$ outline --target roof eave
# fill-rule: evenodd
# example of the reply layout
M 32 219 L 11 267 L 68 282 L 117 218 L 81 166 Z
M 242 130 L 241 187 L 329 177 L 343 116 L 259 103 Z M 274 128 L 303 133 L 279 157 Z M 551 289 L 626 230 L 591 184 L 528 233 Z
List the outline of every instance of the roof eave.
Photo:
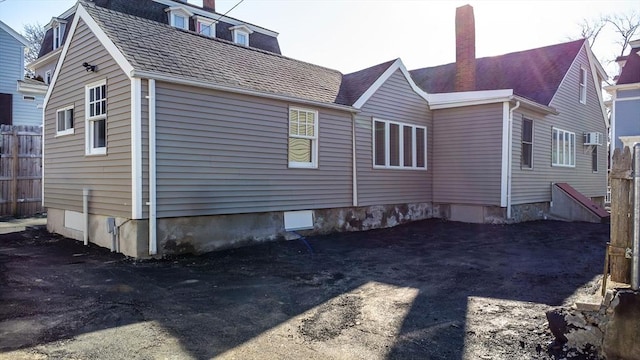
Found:
M 609 93 L 612 95 L 617 91 L 620 90 L 629 90 L 640 89 L 640 82 L 636 82 L 636 83 L 613 85 L 605 86 L 604 89 Z
M 317 101 L 299 98 L 291 96 L 264 92 L 243 88 L 239 88 L 221 85 L 210 82 L 206 82 L 183 78 L 166 74 L 134 69 L 129 76 L 137 78 L 151 79 L 179 84 L 239 94 L 248 95 L 259 97 L 292 102 L 326 108 L 354 113 L 360 112 L 359 110 L 351 106 L 332 103 L 328 103 Z
M 17 90 L 22 93 L 32 93 L 44 95 L 47 92 L 48 86 L 44 83 L 40 85 L 34 84 L 28 84 L 22 81 L 18 80 Z
M 547 106 L 517 95 L 514 95 L 512 100 L 520 102 L 522 107 L 545 114 L 559 115 L 559 112 L 553 107 Z
M 54 50 L 37 59 L 26 65 L 27 67 L 28 68 L 32 70 L 40 66 L 45 63 L 49 62 L 53 57 L 60 54 L 62 50 L 62 46 Z

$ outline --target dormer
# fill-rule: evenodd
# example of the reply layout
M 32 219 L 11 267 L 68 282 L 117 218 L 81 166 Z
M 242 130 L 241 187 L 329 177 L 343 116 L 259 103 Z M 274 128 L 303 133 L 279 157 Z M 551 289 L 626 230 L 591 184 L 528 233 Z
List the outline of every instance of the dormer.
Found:
M 164 10 L 168 14 L 169 25 L 180 29 L 189 30 L 189 18 L 194 15 L 190 11 L 185 8 L 178 6 L 174 7 L 170 7 Z
M 195 25 L 195 32 L 202 35 L 210 37 L 216 37 L 216 25 L 217 21 L 209 18 L 197 15 L 194 15 L 193 17 Z
M 254 32 L 246 25 L 242 24 L 243 25 L 238 25 L 230 27 L 229 30 L 232 32 L 233 42 L 237 44 L 245 46 L 249 46 L 249 35 Z
M 61 18 L 53 17 L 49 24 L 51 28 L 53 33 L 52 40 L 52 49 L 55 50 L 61 46 L 63 41 L 66 28 L 67 21 Z

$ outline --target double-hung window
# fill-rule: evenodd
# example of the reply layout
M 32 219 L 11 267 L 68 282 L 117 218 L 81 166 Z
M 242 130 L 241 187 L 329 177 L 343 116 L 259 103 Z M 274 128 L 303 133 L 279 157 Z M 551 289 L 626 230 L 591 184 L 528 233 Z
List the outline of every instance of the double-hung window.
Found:
M 56 129 L 56 136 L 68 135 L 74 133 L 74 117 L 73 119 L 74 111 L 74 107 L 67 107 L 62 109 L 57 110 L 56 115 L 57 122 Z
M 524 169 L 533 169 L 533 121 L 530 119 L 522 118 L 522 140 L 521 163 L 521 167 Z
M 289 167 L 317 168 L 318 164 L 318 111 L 293 107 L 289 109 L 289 125 L 288 148 L 288 161 Z
M 107 104 L 106 81 L 102 81 L 85 86 L 85 106 L 86 120 L 85 124 L 86 140 L 86 155 L 102 155 L 106 154 L 106 134 Z
M 585 104 L 586 104 L 587 90 L 587 71 L 584 67 L 580 69 L 579 90 L 579 99 L 580 103 Z
M 556 128 L 552 128 L 552 165 L 554 166 L 575 167 L 575 133 Z
M 55 21 L 54 19 L 54 23 L 52 28 L 53 34 L 52 41 L 53 39 L 53 50 L 55 50 L 61 46 L 62 46 L 62 42 L 66 25 L 64 21 L 59 21 L 61 20 Z
M 373 164 L 374 168 L 415 169 L 426 169 L 426 127 L 413 125 L 397 122 L 373 119 Z

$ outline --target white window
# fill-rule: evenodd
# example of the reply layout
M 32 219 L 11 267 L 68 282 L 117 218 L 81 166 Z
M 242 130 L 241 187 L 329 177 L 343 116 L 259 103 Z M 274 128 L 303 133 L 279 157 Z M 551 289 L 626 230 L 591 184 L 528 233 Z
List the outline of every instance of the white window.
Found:
M 579 91 L 579 99 L 580 103 L 585 104 L 586 104 L 587 92 L 587 71 L 584 67 L 580 69 Z
M 189 17 L 194 15 L 186 9 L 178 6 L 176 7 L 170 7 L 164 10 L 167 12 L 169 20 L 169 25 L 180 29 L 189 30 L 189 20 L 188 22 Z
M 106 80 L 102 81 L 85 86 L 85 108 L 86 120 L 85 124 L 86 142 L 86 155 L 102 155 L 106 154 L 106 133 L 107 105 Z
M 554 166 L 575 167 L 575 133 L 555 128 L 552 128 L 552 165 Z
M 63 22 L 55 21 L 53 24 L 52 28 L 53 32 L 53 50 L 57 49 L 58 48 L 62 45 L 62 41 L 64 36 L 65 27 L 65 23 Z
M 407 169 L 427 169 L 426 154 L 426 127 L 406 124 L 397 122 L 373 119 L 373 168 L 380 168 Z
M 47 85 L 50 84 L 51 80 L 51 76 L 52 74 L 51 70 L 47 70 L 49 71 L 46 71 L 45 76 L 45 82 Z
M 216 31 L 215 27 L 216 23 L 214 20 L 195 15 L 194 17 L 196 20 L 196 32 L 203 35 L 210 37 L 215 37 Z
M 290 167 L 317 168 L 318 160 L 318 111 L 292 107 L 289 110 L 289 126 L 288 149 L 288 163 Z
M 254 32 L 247 26 L 245 25 L 238 25 L 230 28 L 228 28 L 232 31 L 233 37 L 233 41 L 237 44 L 239 44 L 245 46 L 249 46 L 249 35 Z
M 74 133 L 74 109 L 71 105 L 71 107 L 67 107 L 62 109 L 57 110 L 56 115 L 57 113 L 56 120 L 57 118 L 56 136 L 68 135 Z

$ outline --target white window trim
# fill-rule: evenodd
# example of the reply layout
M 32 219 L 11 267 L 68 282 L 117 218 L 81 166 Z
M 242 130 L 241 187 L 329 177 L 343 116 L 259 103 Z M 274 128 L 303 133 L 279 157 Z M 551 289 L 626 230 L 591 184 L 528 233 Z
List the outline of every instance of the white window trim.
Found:
M 60 21 L 56 21 L 53 27 L 52 28 L 53 33 L 52 40 L 52 46 L 53 50 L 55 50 L 59 48 L 63 45 L 62 43 L 66 26 L 65 27 L 65 22 Z M 57 47 L 56 44 L 56 39 L 57 41 Z
M 168 15 L 169 25 L 176 28 L 185 30 L 189 30 L 189 18 L 194 14 L 182 7 L 177 6 L 175 7 L 170 7 L 164 10 Z M 177 27 L 175 24 L 175 20 L 174 16 L 179 16 L 184 18 L 184 27 Z
M 522 124 L 523 126 L 525 120 L 531 122 L 531 128 L 532 132 L 531 141 L 531 166 L 529 167 L 524 167 L 522 163 L 522 159 L 521 160 L 521 170 L 531 171 L 534 170 L 534 163 L 535 153 L 534 149 L 535 137 L 535 122 L 531 119 L 524 117 L 522 119 Z M 521 145 L 524 144 L 524 139 L 521 137 Z M 521 129 L 521 135 L 522 137 L 522 130 L 524 129 Z M 521 157 L 522 157 L 522 153 L 521 152 Z
M 288 143 L 288 139 L 292 137 L 297 138 L 308 139 L 312 140 L 311 148 L 312 154 L 312 162 L 302 162 L 288 161 L 288 168 L 311 168 L 315 169 L 318 168 L 318 143 L 319 135 L 318 131 L 319 127 L 319 122 L 318 111 L 306 108 L 291 106 L 293 107 L 289 107 L 287 114 L 287 145 Z M 314 128 L 314 132 L 315 136 L 308 136 L 296 135 L 294 136 L 290 134 L 290 114 L 291 110 L 309 112 L 314 114 L 315 119 Z M 287 159 L 289 150 L 287 146 Z
M 372 164 L 374 169 L 412 170 L 427 170 L 428 165 L 427 156 L 427 128 L 423 126 L 374 118 L 372 120 Z M 385 165 L 377 165 L 375 162 L 375 155 L 376 151 L 375 146 L 376 142 L 375 125 L 376 122 L 381 122 L 385 124 Z M 401 166 L 390 165 L 390 124 L 394 124 L 399 125 L 399 158 Z M 404 166 L 404 132 L 403 128 L 406 126 L 412 128 L 412 162 L 411 166 Z M 424 167 L 417 167 L 417 152 L 416 129 L 424 129 Z
M 105 113 L 106 114 L 92 117 L 89 116 L 89 89 L 104 85 L 106 91 L 106 79 L 98 81 L 85 85 L 85 155 L 106 155 L 107 149 L 107 119 L 108 115 L 107 111 L 108 107 L 108 97 L 106 97 L 107 103 L 107 109 L 105 109 Z M 102 120 L 103 118 L 105 121 L 105 146 L 100 148 L 93 148 L 92 130 L 92 122 L 98 120 Z
M 562 164 L 553 162 L 553 143 L 552 142 L 551 151 L 552 151 L 551 155 L 552 165 L 554 167 L 559 167 L 576 168 L 576 143 L 575 145 L 576 140 L 575 133 L 555 127 L 552 127 L 552 136 L 551 138 L 553 142 L 553 131 L 558 131 L 559 135 L 562 134 L 562 142 L 564 146 L 564 134 L 566 133 L 570 134 L 570 140 L 573 137 L 573 146 L 570 146 L 570 150 L 573 160 L 573 164 Z M 560 141 L 558 141 L 557 148 L 564 151 L 565 147 L 560 145 Z M 558 136 L 558 140 L 561 138 Z M 566 159 L 566 156 L 562 157 Z M 560 159 L 557 156 L 556 159 Z
M 232 31 L 233 37 L 233 42 L 240 45 L 246 46 L 250 46 L 250 37 L 249 35 L 253 33 L 253 29 L 252 31 L 248 26 L 244 25 L 239 25 L 228 28 Z M 238 34 L 242 34 L 246 36 L 247 41 L 246 44 L 239 43 L 237 37 Z
M 61 112 L 65 112 L 69 110 L 73 110 L 73 115 L 75 118 L 75 111 L 74 106 L 66 106 L 68 107 L 61 108 L 56 110 L 56 118 L 55 122 L 56 132 L 56 137 L 61 136 L 74 134 L 75 132 L 75 119 L 73 126 L 62 131 L 58 130 L 58 113 Z
M 195 32 L 203 36 L 216 37 L 216 27 L 217 21 L 215 20 L 200 16 L 196 15 L 192 16 L 196 21 L 196 25 Z M 200 32 L 200 25 L 202 24 L 209 26 L 210 26 L 211 30 L 211 35 L 205 35 Z
M 585 104 L 586 104 L 587 94 L 588 73 L 587 70 L 583 67 L 580 68 L 579 90 L 579 99 L 580 103 Z

